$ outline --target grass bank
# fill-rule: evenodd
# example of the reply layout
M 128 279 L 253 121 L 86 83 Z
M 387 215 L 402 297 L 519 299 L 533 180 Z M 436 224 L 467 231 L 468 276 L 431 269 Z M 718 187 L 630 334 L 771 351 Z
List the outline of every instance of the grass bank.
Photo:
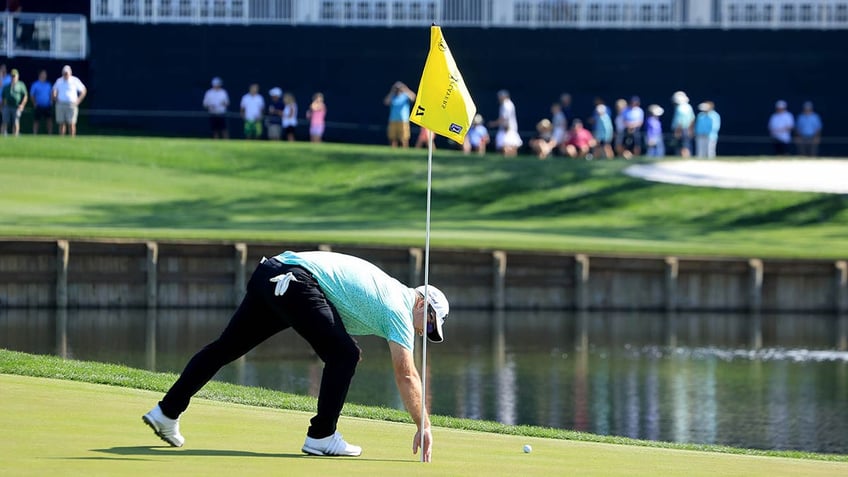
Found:
M 5 140 L 0 165 L 0 181 L 4 185 L 0 201 L 0 236 L 242 240 L 419 245 L 423 244 L 427 154 L 422 150 L 397 151 L 377 146 L 142 138 L 93 137 L 63 138 L 38 136 Z M 768 191 L 710 189 L 651 183 L 622 175 L 625 161 L 538 160 L 528 157 L 506 159 L 493 155 L 481 158 L 440 150 L 435 155 L 433 203 L 433 246 L 571 251 L 777 257 L 842 258 L 848 255 L 848 196 Z
M 794 451 L 773 451 L 744 449 L 722 446 L 648 441 L 611 436 L 606 436 L 534 426 L 511 426 L 488 421 L 432 416 L 433 425 L 442 429 L 486 433 L 485 440 L 514 443 L 518 446 L 508 452 L 520 451 L 519 440 L 505 438 L 508 436 L 597 445 L 597 449 L 605 449 L 612 444 L 621 445 L 624 453 L 644 454 L 654 452 L 664 455 L 660 450 L 694 451 L 714 454 L 837 462 L 848 464 L 848 455 L 822 454 Z M 29 354 L 0 349 L 0 383 L 4 383 L 1 375 L 14 375 L 104 385 L 152 392 L 144 395 L 146 402 L 128 412 L 142 413 L 166 391 L 176 378 L 174 374 L 158 373 L 111 364 L 65 360 L 55 357 Z M 289 394 L 262 388 L 241 386 L 219 382 L 211 382 L 198 394 L 198 398 L 218 402 L 305 413 L 296 431 L 302 433 L 309 416 L 315 410 L 315 398 Z M 405 412 L 395 409 L 346 404 L 343 414 L 346 418 L 361 418 L 383 422 L 406 423 L 411 430 L 411 421 Z M 47 404 L 63 409 L 64 397 L 60 394 L 45 397 Z M 5 398 L 10 399 L 6 384 L 2 384 Z M 7 412 L 0 413 L 0 419 L 10 419 L 7 407 Z M 141 435 L 136 440 L 142 443 L 148 442 Z M 118 421 L 123 423 L 128 417 L 123 415 Z M 30 412 L 23 412 L 29 419 L 33 419 Z M 411 433 L 403 439 L 411 441 Z M 478 447 L 489 445 L 478 442 Z M 45 404 L 34 401 L 34 405 Z M 289 444 L 296 451 L 295 444 Z M 112 394 L 122 394 L 113 390 Z M 133 426 L 136 417 L 133 413 Z M 194 420 L 193 425 L 201 424 Z M 26 402 L 17 405 L 26 406 Z

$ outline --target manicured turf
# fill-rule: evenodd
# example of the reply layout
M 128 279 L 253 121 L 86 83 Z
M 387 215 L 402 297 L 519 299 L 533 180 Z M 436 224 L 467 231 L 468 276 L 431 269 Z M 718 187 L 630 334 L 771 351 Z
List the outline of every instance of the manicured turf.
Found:
M 3 191 L 0 197 L 0 236 L 187 238 L 297 242 L 423 245 L 426 175 L 426 151 L 395 151 L 383 146 L 321 145 L 233 141 L 98 137 L 20 137 L 4 141 L 0 170 Z M 433 246 L 679 254 L 843 258 L 848 256 L 848 196 L 762 191 L 735 191 L 649 183 L 620 174 L 626 162 L 515 159 L 466 157 L 452 151 L 438 150 L 435 156 L 433 207 Z
M 140 420 L 140 416 L 159 399 L 160 393 L 85 383 L 0 374 L 0 407 L 0 425 L 7 435 L 0 452 L 4 475 L 123 475 L 475 475 L 503 475 L 542 476 L 555 475 L 616 476 L 698 475 L 789 476 L 845 475 L 848 463 L 723 454 L 500 435 L 435 428 L 434 463 L 421 465 L 411 453 L 412 425 L 344 417 L 339 426 L 349 439 L 364 446 L 361 458 L 320 458 L 303 456 L 299 450 L 311 414 L 196 399 L 180 425 L 187 441 L 183 449 L 166 447 Z M 534 446 L 531 454 L 522 453 L 524 443 Z

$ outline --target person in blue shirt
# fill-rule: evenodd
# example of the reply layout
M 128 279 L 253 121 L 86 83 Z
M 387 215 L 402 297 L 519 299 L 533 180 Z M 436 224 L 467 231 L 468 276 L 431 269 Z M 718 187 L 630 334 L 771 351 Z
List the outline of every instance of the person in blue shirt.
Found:
M 287 251 L 269 259 L 263 259 L 250 278 L 244 298 L 219 338 L 206 346 L 191 358 L 181 375 L 158 404 L 141 419 L 162 439 L 173 447 L 181 447 L 185 441 L 179 430 L 179 417 L 188 407 L 191 398 L 226 364 L 235 360 L 278 332 L 291 328 L 308 341 L 324 364 L 315 417 L 311 419 L 302 451 L 307 454 L 325 456 L 359 456 L 362 448 L 347 443 L 335 429 L 362 351 L 351 335 L 374 335 L 387 339 L 400 397 L 418 428 L 413 441 L 413 452 L 417 453 L 422 436 L 424 461 L 430 461 L 433 440 L 428 416 L 422 413 L 421 384 L 412 353 L 416 334 L 437 343 L 444 340 L 443 325 L 449 313 L 449 304 L 444 294 L 434 286 L 409 288 L 370 262 L 350 255 L 323 251 L 293 252 Z
M 686 158 L 691 156 L 692 145 L 693 127 L 695 119 L 695 115 L 688 96 L 682 91 L 676 91 L 672 97 L 672 101 L 675 105 L 671 126 L 680 156 Z
M 820 117 L 814 110 L 812 102 L 806 101 L 803 105 L 803 112 L 797 116 L 795 123 L 796 141 L 799 155 L 803 156 L 814 157 L 818 157 L 818 146 L 820 142 L 822 123 Z
M 30 98 L 34 108 L 33 131 L 34 136 L 38 134 L 41 121 L 46 122 L 46 126 L 47 134 L 52 134 L 53 124 L 52 97 L 52 84 L 47 81 L 47 74 L 46 70 L 41 70 L 37 81 L 32 84 L 30 88 Z
M 659 118 L 664 114 L 664 109 L 658 105 L 653 104 L 648 107 L 649 116 L 646 122 L 646 131 L 645 140 L 647 147 L 647 157 L 660 158 L 665 156 L 665 150 L 662 126 Z
M 387 136 L 391 146 L 407 148 L 411 137 L 409 121 L 411 107 L 416 97 L 416 93 L 414 92 L 402 82 L 398 81 L 393 84 L 390 91 L 384 99 L 384 104 L 389 107 L 389 112 Z
M 696 118 L 694 126 L 694 132 L 696 139 L 696 155 L 700 158 L 715 158 L 718 135 L 721 125 L 721 120 L 720 116 L 715 110 L 713 101 L 706 101 L 698 104 L 699 113 Z

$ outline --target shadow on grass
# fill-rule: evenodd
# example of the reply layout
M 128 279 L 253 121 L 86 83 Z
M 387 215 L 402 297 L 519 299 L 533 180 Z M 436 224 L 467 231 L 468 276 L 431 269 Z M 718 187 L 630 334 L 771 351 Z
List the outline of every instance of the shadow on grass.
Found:
M 180 456 L 219 457 L 242 457 L 265 458 L 311 458 L 316 459 L 328 457 L 311 456 L 301 453 L 271 453 L 226 449 L 178 449 L 168 446 L 126 446 L 124 447 L 114 447 L 103 449 L 91 449 L 92 452 L 110 454 L 117 457 L 85 457 L 79 459 L 96 459 L 141 460 L 145 457 Z M 371 459 L 359 457 L 354 458 L 346 457 L 334 457 L 347 461 L 399 462 L 405 462 L 409 459 Z

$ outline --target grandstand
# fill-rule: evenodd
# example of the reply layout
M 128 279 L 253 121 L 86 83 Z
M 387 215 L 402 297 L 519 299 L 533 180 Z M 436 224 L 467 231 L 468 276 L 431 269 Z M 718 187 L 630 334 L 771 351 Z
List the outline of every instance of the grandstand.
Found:
M 3 15 L 0 50 L 27 75 L 43 65 L 56 71 L 68 61 L 91 88 L 84 112 L 89 127 L 149 134 L 204 135 L 205 124 L 199 102 L 211 76 L 222 76 L 232 98 L 241 97 L 250 82 L 259 82 L 264 92 L 274 85 L 294 93 L 302 107 L 314 91 L 324 91 L 329 107 L 327 139 L 382 143 L 386 111 L 380 101 L 391 83 L 399 79 L 416 85 L 426 52 L 430 22 L 441 23 L 482 114 L 488 118 L 496 114 L 495 90 L 508 88 L 516 102 L 521 129 L 530 131 L 561 92 L 571 92 L 577 117 L 589 116 L 593 97 L 600 96 L 608 102 L 637 93 L 645 104 L 655 102 L 668 108 L 671 93 L 682 88 L 695 100 L 713 99 L 724 120 L 719 154 L 767 154 L 765 124 L 776 99 L 786 99 L 794 112 L 805 99 L 814 101 L 825 122 L 824 154 L 848 155 L 848 140 L 838 133 L 848 130 L 848 122 L 832 104 L 845 93 L 839 74 L 848 62 L 848 0 L 205 0 L 50 0 L 37 2 L 39 10 Z M 56 8 L 54 15 L 42 11 L 46 4 Z M 83 15 L 68 16 L 68 7 Z

